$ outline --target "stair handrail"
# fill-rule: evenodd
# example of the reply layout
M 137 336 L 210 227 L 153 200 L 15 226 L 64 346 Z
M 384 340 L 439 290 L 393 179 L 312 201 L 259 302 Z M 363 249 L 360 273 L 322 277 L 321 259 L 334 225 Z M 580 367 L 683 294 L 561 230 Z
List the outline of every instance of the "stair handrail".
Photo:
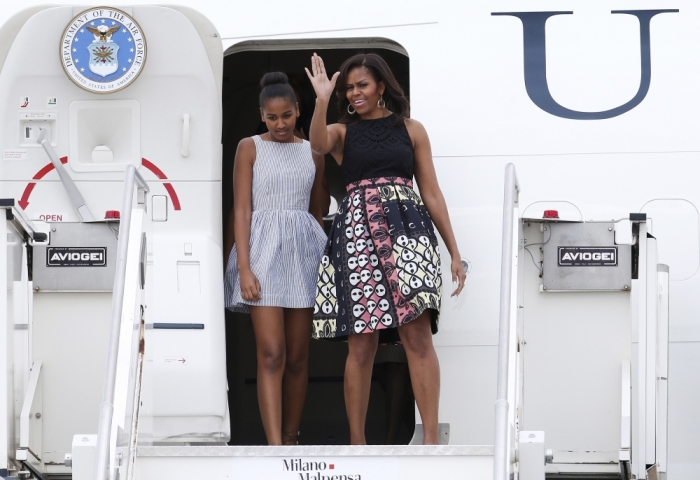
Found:
M 520 189 L 514 164 L 508 162 L 505 171 L 502 235 L 502 250 L 500 296 L 499 330 L 497 381 L 497 399 L 495 405 L 494 473 L 493 480 L 508 480 L 508 463 L 510 454 L 509 435 L 509 401 L 508 403 L 510 337 L 512 310 L 513 250 L 515 230 L 515 212 L 517 208 Z
M 110 442 L 114 408 L 114 402 L 120 334 L 125 283 L 129 236 L 135 184 L 139 184 L 139 190 L 146 192 L 150 191 L 146 182 L 133 165 L 127 165 L 125 173 L 124 187 L 117 251 L 117 256 L 113 288 L 111 321 L 105 380 L 99 418 L 96 451 L 95 472 L 94 476 L 95 480 L 106 480 L 109 456 Z
M 46 242 L 48 238 L 47 234 L 42 232 L 38 231 L 36 226 L 27 216 L 22 208 L 17 208 L 21 205 L 12 198 L 0 198 L 0 209 L 6 210 L 5 216 L 7 221 L 11 222 L 25 242 Z

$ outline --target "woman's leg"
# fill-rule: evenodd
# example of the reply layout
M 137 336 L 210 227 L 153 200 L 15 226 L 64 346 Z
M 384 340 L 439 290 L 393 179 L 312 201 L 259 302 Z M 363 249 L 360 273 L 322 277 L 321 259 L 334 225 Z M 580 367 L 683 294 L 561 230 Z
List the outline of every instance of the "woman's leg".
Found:
M 256 307 L 250 306 L 250 311 L 256 342 L 257 370 L 257 385 L 258 401 L 264 428 L 269 445 L 281 445 L 282 399 L 282 381 L 285 363 L 285 338 L 283 309 L 279 307 Z
M 308 368 L 309 346 L 311 336 L 313 309 L 284 309 L 284 323 L 286 347 L 286 360 L 284 372 L 282 391 L 282 405 L 283 409 L 282 426 L 283 444 L 297 445 L 297 437 L 308 386 Z
M 425 445 L 438 444 L 438 414 L 440 379 L 439 362 L 433 344 L 432 339 L 430 311 L 426 311 L 417 318 L 399 327 L 399 334 L 407 356 L 411 382 L 423 425 Z
M 352 445 L 366 445 L 365 425 L 368 406 L 374 357 L 377 349 L 379 334 L 375 332 L 350 335 L 348 339 L 348 356 L 346 362 L 344 381 L 344 389 L 346 408 L 350 429 L 350 439 Z
M 389 362 L 384 364 L 385 372 L 384 382 L 387 431 L 385 439 L 385 444 L 394 446 L 397 442 L 403 414 L 405 410 L 406 398 L 410 393 L 410 382 L 408 366 L 406 363 L 401 363 Z

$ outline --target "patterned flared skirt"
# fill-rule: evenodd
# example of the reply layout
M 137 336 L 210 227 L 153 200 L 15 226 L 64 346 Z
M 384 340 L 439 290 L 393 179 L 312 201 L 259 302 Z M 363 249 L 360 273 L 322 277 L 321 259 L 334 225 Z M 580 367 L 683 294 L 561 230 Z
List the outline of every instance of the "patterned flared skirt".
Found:
M 442 283 L 438 245 L 431 219 L 420 197 L 413 189 L 411 180 L 397 177 L 383 177 L 355 182 L 347 186 L 347 194 L 335 218 L 319 268 L 313 326 L 313 338 L 333 338 L 377 331 L 386 331 L 381 341 L 392 342 L 398 339 L 395 328 L 409 322 L 430 308 L 433 334 L 437 332 L 437 322 L 440 308 Z

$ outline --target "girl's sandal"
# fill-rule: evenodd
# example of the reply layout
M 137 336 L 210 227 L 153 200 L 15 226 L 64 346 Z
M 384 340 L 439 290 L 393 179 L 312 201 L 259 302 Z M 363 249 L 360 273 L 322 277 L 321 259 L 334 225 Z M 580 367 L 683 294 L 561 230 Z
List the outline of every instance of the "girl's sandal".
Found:
M 283 432 L 282 437 L 282 444 L 285 445 L 298 445 L 298 439 L 299 433 L 298 431 L 296 432 Z

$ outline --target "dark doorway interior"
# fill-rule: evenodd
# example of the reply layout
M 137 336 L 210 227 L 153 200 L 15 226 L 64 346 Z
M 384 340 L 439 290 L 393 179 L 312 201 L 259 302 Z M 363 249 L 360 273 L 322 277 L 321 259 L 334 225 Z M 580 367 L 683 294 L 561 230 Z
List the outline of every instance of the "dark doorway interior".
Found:
M 242 138 L 260 133 L 260 117 L 258 103 L 259 81 L 263 74 L 270 71 L 284 71 L 299 94 L 302 113 L 301 122 L 307 126 L 313 112 L 315 96 L 304 71 L 314 51 L 322 55 L 328 72 L 334 72 L 347 57 L 359 52 L 372 52 L 380 54 L 388 62 L 407 95 L 409 94 L 409 58 L 393 49 L 382 48 L 328 48 L 330 43 L 335 47 L 341 42 L 316 40 L 307 42 L 316 48 L 290 49 L 281 42 L 270 45 L 258 41 L 247 50 L 226 55 L 224 62 L 223 95 L 223 156 L 222 177 L 223 221 L 225 229 L 233 195 L 232 186 L 233 163 L 237 144 Z M 344 342 L 312 341 L 310 356 L 310 383 L 301 427 L 300 444 L 349 444 L 349 435 L 343 396 L 343 375 L 347 346 Z M 231 445 L 260 445 L 266 443 L 257 403 L 255 346 L 250 316 L 226 312 L 227 362 L 231 427 Z M 370 444 L 384 444 L 391 429 L 395 444 L 407 444 L 412 437 L 415 423 L 413 399 L 409 388 L 402 387 L 401 377 L 407 375 L 405 366 L 389 363 L 376 365 L 367 420 L 367 439 Z M 329 155 L 326 161 L 326 173 L 331 194 L 339 203 L 346 194 L 339 168 Z M 329 111 L 328 122 L 335 122 L 339 116 L 334 104 Z M 392 423 L 389 418 L 397 408 L 400 413 Z M 397 395 L 385 395 L 390 390 Z M 374 40 L 373 46 L 381 45 Z

